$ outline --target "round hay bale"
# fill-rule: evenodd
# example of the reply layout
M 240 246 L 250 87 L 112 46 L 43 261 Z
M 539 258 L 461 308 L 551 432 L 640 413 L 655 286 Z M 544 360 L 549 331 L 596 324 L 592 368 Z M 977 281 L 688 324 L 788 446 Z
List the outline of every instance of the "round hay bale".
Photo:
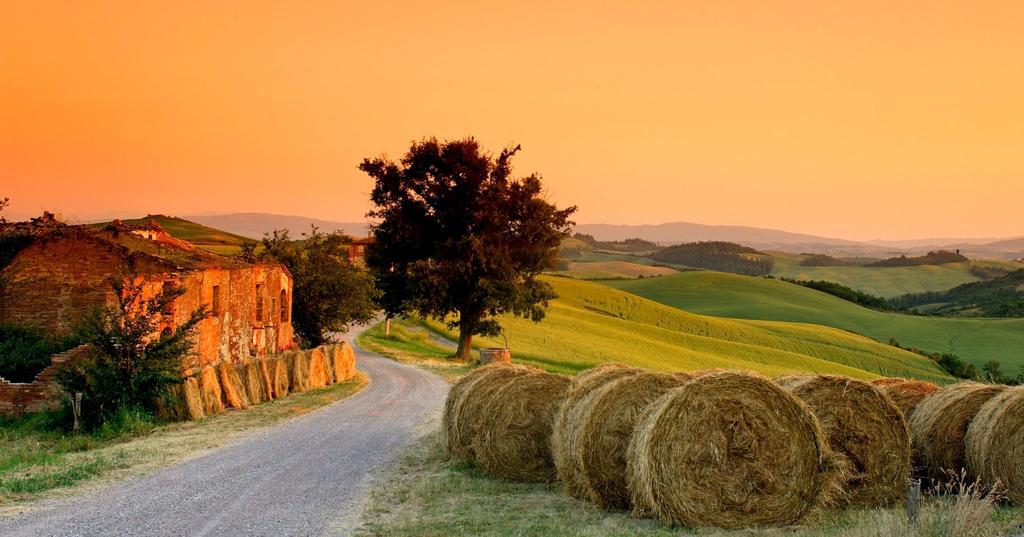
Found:
M 263 385 L 258 365 L 255 360 L 251 359 L 242 363 L 237 366 L 239 375 L 241 379 L 245 394 L 250 404 L 255 405 L 268 399 L 264 394 Z
M 640 372 L 633 375 L 623 376 L 606 383 L 586 396 L 577 406 L 581 409 L 573 457 L 579 470 L 578 478 L 589 499 L 604 508 L 627 509 L 631 507 L 629 491 L 627 485 L 627 452 L 631 436 L 644 409 L 671 389 L 678 388 L 690 380 L 688 375 L 679 373 L 669 374 L 653 372 Z
M 552 429 L 558 409 L 568 392 L 571 384 L 570 378 L 562 375 L 541 372 L 513 377 L 484 402 L 480 410 L 481 419 L 476 420 L 472 440 L 472 447 L 478 467 L 490 475 L 517 481 L 542 482 L 554 481 L 557 475 L 552 456 L 550 442 Z M 477 391 L 483 386 L 478 383 Z
M 551 450 L 558 477 L 563 484 L 565 492 L 570 496 L 583 499 L 587 497 L 587 492 L 579 477 L 580 470 L 577 457 L 573 454 L 576 452 L 578 427 L 581 423 L 581 408 L 579 403 L 595 390 L 612 381 L 625 376 L 636 374 L 640 371 L 622 364 L 611 363 L 584 370 L 572 378 L 572 385 L 556 416 L 552 431 L 551 442 Z
M 285 359 L 288 365 L 289 376 L 290 392 L 295 393 L 303 392 L 309 390 L 309 362 L 306 353 L 301 351 L 297 351 L 286 354 Z
M 271 372 L 271 360 L 264 358 L 256 360 L 256 362 L 259 372 L 261 387 L 266 400 L 271 401 L 276 397 L 275 394 L 273 379 Z
M 648 512 L 667 523 L 696 527 L 744 528 L 754 526 L 776 526 L 796 523 L 813 509 L 830 503 L 836 480 L 840 478 L 838 462 L 817 419 L 806 404 L 767 378 L 749 374 L 724 372 L 702 376 L 668 392 L 645 409 L 631 439 L 627 459 L 627 472 L 633 503 L 640 513 Z
M 871 382 L 890 398 L 903 413 L 908 420 L 913 410 L 924 398 L 938 390 L 938 386 L 929 382 L 917 380 L 894 378 L 881 378 Z
M 825 431 L 832 449 L 847 458 L 851 469 L 850 481 L 846 484 L 847 500 L 851 505 L 862 507 L 888 506 L 898 501 L 904 496 L 907 480 L 910 476 L 911 441 L 907 423 L 902 412 L 880 389 L 866 382 L 846 377 L 827 375 L 786 377 L 779 379 L 779 384 L 809 405 Z
M 911 416 L 910 425 L 912 436 L 915 464 L 920 466 L 921 474 L 937 484 L 957 480 L 967 468 L 965 437 L 971 422 L 984 404 L 1004 390 L 1005 386 L 985 384 L 976 382 L 963 382 L 942 388 L 925 398 L 916 408 Z
M 237 409 L 247 408 L 249 405 L 237 367 L 229 363 L 222 363 L 217 367 L 218 375 L 222 391 L 222 395 L 225 406 Z
M 271 379 L 275 399 L 287 397 L 290 391 L 290 378 L 287 359 L 282 358 L 276 358 L 268 362 L 268 368 L 271 375 Z
M 201 370 L 198 381 L 198 386 L 200 390 L 203 404 L 203 408 L 205 415 L 210 416 L 218 414 L 224 410 L 224 406 L 222 400 L 222 392 L 217 373 L 215 369 L 211 366 L 206 366 Z
M 985 484 L 991 486 L 999 484 L 1001 493 L 1011 502 L 1018 506 L 1024 505 L 1024 467 L 1021 463 L 1024 458 L 1024 443 L 1020 442 L 1024 434 L 1024 386 L 1016 386 L 1005 390 L 991 398 L 983 405 L 970 424 L 966 437 L 966 458 L 970 474 L 975 476 Z
M 306 352 L 309 363 L 309 387 L 312 389 L 322 388 L 328 385 L 328 376 L 325 356 L 322 347 L 317 347 Z
M 477 420 L 490 418 L 481 414 L 481 407 L 505 383 L 518 376 L 540 373 L 540 370 L 526 366 L 503 364 L 493 364 L 478 367 L 452 387 L 446 400 L 445 409 L 442 419 L 442 426 L 445 434 L 446 448 L 449 455 L 455 459 L 473 460 L 472 436 Z
M 198 382 L 195 378 L 187 378 L 182 384 L 182 402 L 183 418 L 192 421 L 201 419 L 205 417 L 203 398 Z

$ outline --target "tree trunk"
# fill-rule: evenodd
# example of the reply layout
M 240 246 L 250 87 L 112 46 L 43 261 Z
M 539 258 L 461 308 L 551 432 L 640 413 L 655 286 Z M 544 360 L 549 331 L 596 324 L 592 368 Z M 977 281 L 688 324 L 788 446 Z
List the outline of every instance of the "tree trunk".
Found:
M 460 322 L 459 329 L 459 343 L 454 358 L 460 360 L 469 361 L 471 357 L 472 345 L 473 327 L 471 323 L 467 322 Z

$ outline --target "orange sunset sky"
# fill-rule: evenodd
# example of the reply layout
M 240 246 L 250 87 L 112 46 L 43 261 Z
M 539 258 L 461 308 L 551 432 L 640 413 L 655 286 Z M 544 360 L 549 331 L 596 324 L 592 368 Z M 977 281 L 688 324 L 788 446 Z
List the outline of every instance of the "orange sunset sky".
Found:
M 989 237 L 1024 235 L 1024 2 L 595 2 L 495 2 L 467 1 L 391 2 L 126 1 L 122 2 L 11 0 L 0 3 L 0 197 L 10 196 L 15 216 L 51 209 L 75 220 L 156 212 L 175 214 L 252 211 L 295 214 L 341 221 L 362 221 L 372 183 L 355 168 L 363 157 L 386 153 L 397 158 L 414 138 L 475 136 L 495 151 L 505 144 L 522 143 L 517 171 L 543 173 L 551 197 L 561 205 L 578 204 L 578 222 L 657 223 L 668 221 L 751 225 L 856 239 L 938 236 Z

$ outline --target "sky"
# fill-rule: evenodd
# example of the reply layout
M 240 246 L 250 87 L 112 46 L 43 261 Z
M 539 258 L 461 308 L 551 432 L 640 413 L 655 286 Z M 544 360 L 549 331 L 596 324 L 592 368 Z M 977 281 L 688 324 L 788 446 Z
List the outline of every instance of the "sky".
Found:
M 72 219 L 163 213 L 177 215 L 250 211 L 301 215 L 345 222 L 364 219 L 372 182 L 356 168 L 362 159 L 384 154 L 399 159 L 413 139 L 475 137 L 492 152 L 521 143 L 515 170 L 543 175 L 548 195 L 557 205 L 578 205 L 577 222 L 642 224 L 675 221 L 766 227 L 842 238 L 997 237 L 1022 235 L 1021 203 L 1024 193 L 1024 2 L 766 2 L 434 1 L 427 2 L 93 1 L 12 0 L 0 3 L 0 197 L 10 197 L 15 216 L 52 210 Z

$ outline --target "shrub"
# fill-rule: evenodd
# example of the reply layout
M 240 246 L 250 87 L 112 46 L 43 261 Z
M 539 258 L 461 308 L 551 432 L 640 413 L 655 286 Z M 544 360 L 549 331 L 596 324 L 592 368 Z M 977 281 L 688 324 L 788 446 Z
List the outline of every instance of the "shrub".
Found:
M 12 382 L 32 382 L 37 374 L 51 364 L 50 356 L 71 349 L 81 342 L 77 336 L 69 336 L 61 338 L 47 336 L 41 331 L 32 327 L 8 324 L 1 324 L 0 329 L 0 376 Z

